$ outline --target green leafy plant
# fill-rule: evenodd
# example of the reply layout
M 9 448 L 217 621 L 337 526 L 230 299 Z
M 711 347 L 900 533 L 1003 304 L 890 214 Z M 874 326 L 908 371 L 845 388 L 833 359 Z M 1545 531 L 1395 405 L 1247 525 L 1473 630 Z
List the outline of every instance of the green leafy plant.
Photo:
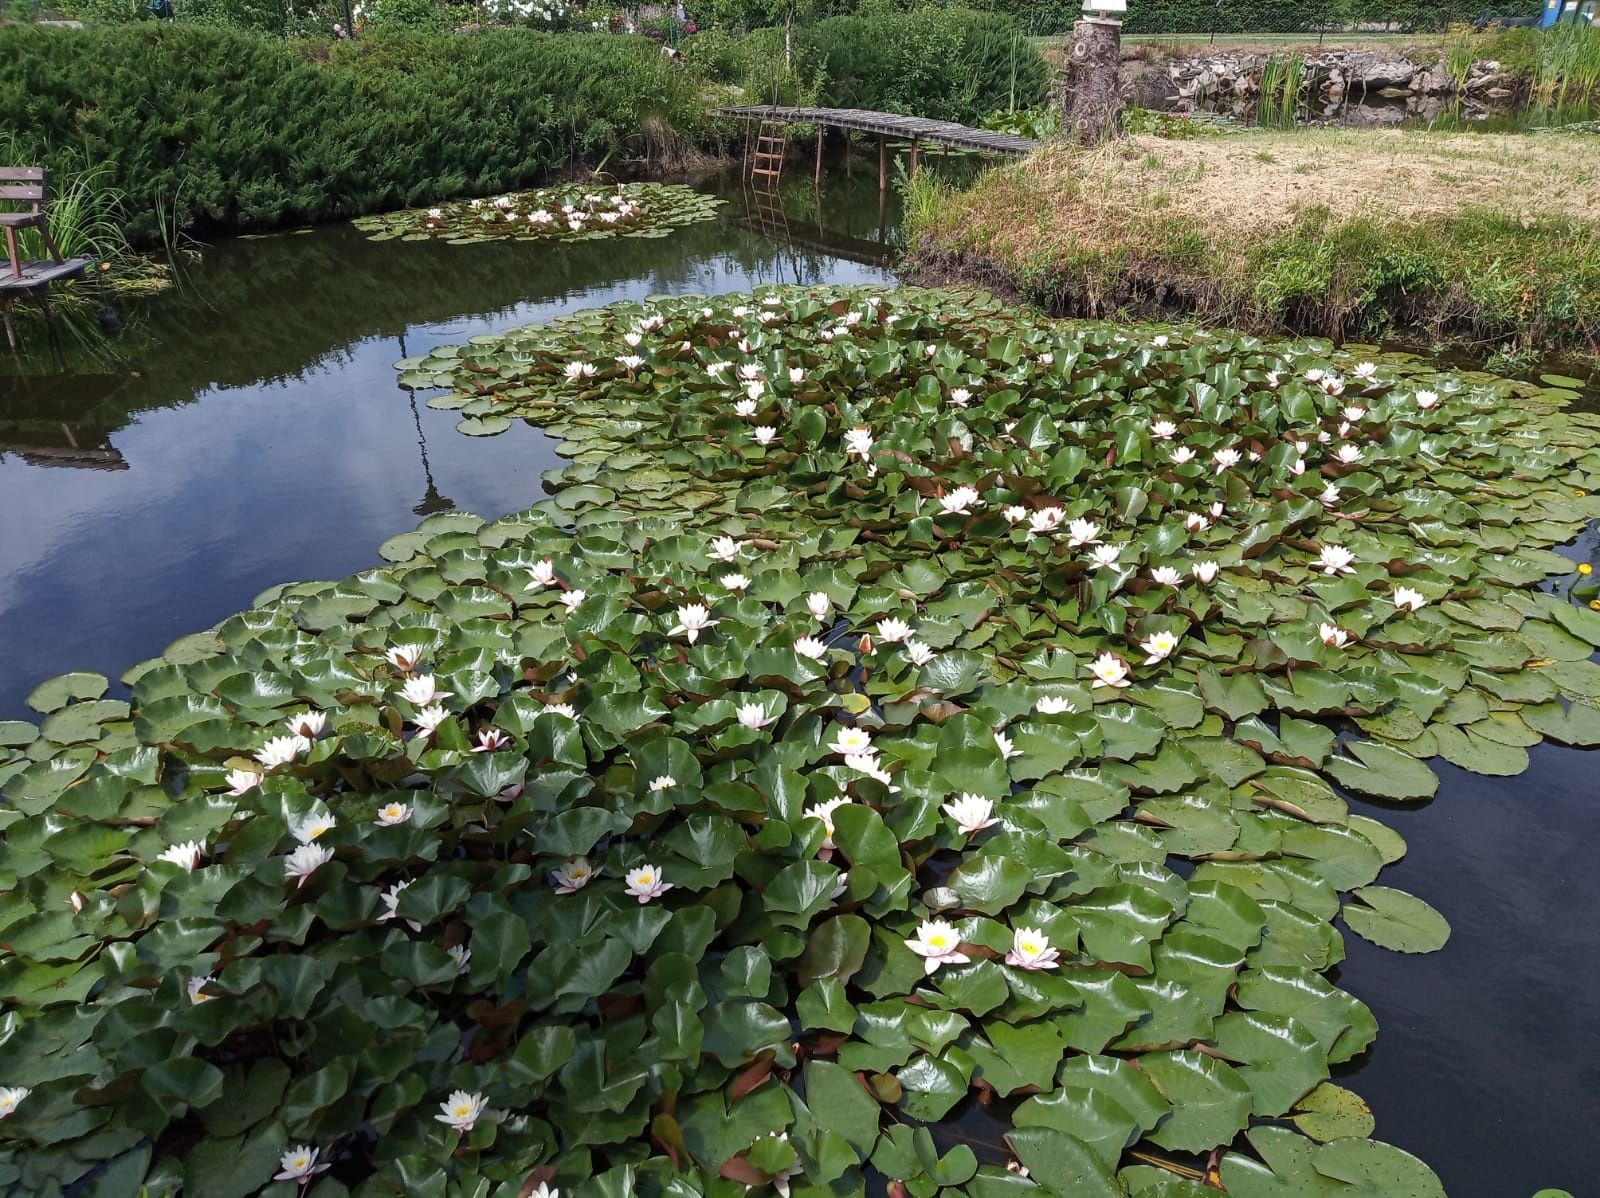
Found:
M 356 219 L 354 224 L 377 240 L 445 239 L 454 244 L 470 244 L 490 240 L 581 240 L 614 237 L 664 237 L 675 227 L 711 218 L 722 201 L 681 185 L 635 183 L 604 187 L 591 184 L 577 184 L 453 203 L 425 210 L 416 209 Z
M 1184 1186 L 1185 1155 L 1212 1153 L 1230 1194 L 1443 1192 L 1423 1163 L 1370 1137 L 1371 1111 L 1329 1076 L 1374 1042 L 1373 1013 L 1325 977 L 1345 952 L 1336 924 L 1401 952 L 1437 949 L 1449 927 L 1423 900 L 1375 883 L 1406 846 L 1340 790 L 1414 803 L 1435 794 L 1434 756 L 1487 775 L 1516 774 L 1539 739 L 1600 744 L 1600 616 L 1539 585 L 1570 564 L 1552 551 L 1600 513 L 1600 420 L 1564 408 L 1571 391 L 1350 359 L 1322 345 L 1053 324 L 967 293 L 813 288 L 620 304 L 399 362 L 401 380 L 482 436 L 534 419 L 563 443 L 546 501 L 500 521 L 440 514 L 381 547 L 387 565 L 334 582 L 292 583 L 128 672 L 126 702 L 97 674 L 64 675 L 29 696 L 41 722 L 0 724 L 5 1036 L 0 1039 L 0 1178 L 30 1194 L 93 1182 L 149 1195 L 471 1193 L 734 1197 L 767 1185 L 811 1198 L 864 1193 L 870 1178 L 981 1195 L 1141 1194 Z M 1005 1156 L 941 1145 L 927 1130 L 975 1094 L 1004 1100 Z

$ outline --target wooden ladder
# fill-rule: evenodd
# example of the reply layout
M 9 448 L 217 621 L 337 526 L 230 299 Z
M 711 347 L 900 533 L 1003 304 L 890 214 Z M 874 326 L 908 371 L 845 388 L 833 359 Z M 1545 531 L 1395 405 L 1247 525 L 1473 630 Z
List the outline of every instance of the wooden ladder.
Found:
M 750 158 L 750 179 L 753 187 L 768 191 L 776 191 L 781 176 L 786 150 L 786 126 L 780 122 L 763 120 L 760 124 L 753 152 Z

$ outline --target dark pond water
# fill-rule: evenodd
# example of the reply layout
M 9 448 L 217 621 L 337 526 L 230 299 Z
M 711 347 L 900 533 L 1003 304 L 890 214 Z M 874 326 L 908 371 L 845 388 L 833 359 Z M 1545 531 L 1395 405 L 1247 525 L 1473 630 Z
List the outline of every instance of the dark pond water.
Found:
M 735 183 L 710 181 L 734 196 L 722 220 L 656 239 L 556 247 L 371 243 L 345 227 L 212 246 L 190 270 L 182 287 L 123 309 L 129 330 L 110 346 L 73 326 L 61 329 L 57 344 L 30 329 L 30 355 L 0 374 L 0 719 L 26 716 L 25 696 L 38 681 L 73 668 L 116 675 L 182 635 L 208 627 L 283 580 L 336 577 L 375 563 L 378 544 L 431 512 L 458 508 L 493 518 L 540 499 L 539 474 L 558 463 L 546 438 L 525 425 L 490 440 L 457 435 L 454 414 L 413 405 L 395 385 L 392 361 L 473 335 L 655 292 L 721 292 L 774 282 L 883 281 L 897 217 L 893 195 L 881 209 L 872 169 L 858 162 L 852 180 L 831 168 L 819 199 L 797 179 L 781 212 L 744 206 Z M 1376 1048 L 1342 1078 L 1374 1106 L 1379 1136 L 1427 1159 L 1457 1198 L 1515 1198 L 1554 1185 L 1580 1196 L 1598 1193 L 1588 1142 L 1600 1103 L 1600 874 L 1591 863 L 1600 821 L 1589 757 L 1549 745 L 1534 751 L 1532 772 L 1515 780 L 1488 780 L 1445 766 L 1438 799 L 1418 809 L 1372 811 L 1406 836 L 1411 854 L 1381 879 L 1424 896 L 1449 916 L 1455 933 L 1444 952 L 1418 958 L 1389 953 L 1347 936 L 1348 959 L 1335 980 L 1373 1006 L 1382 1030 Z M 990 1140 L 998 1129 L 982 1120 L 962 1128 Z M 1585 541 L 1575 551 L 1593 561 L 1600 546 Z

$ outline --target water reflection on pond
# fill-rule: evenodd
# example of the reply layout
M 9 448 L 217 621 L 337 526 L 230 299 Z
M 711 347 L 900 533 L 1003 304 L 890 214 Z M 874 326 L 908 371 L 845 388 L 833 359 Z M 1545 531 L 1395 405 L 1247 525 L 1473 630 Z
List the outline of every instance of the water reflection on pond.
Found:
M 129 308 L 129 334 L 108 353 L 66 342 L 58 359 L 40 353 L 0 380 L 0 718 L 25 717 L 24 697 L 37 680 L 74 668 L 111 674 L 249 604 L 258 592 L 283 580 L 337 577 L 374 563 L 377 544 L 431 512 L 460 508 L 492 518 L 540 499 L 539 474 L 558 464 L 551 442 L 525 424 L 498 438 L 470 439 L 455 432 L 456 414 L 414 403 L 395 387 L 392 361 L 473 335 L 655 292 L 728 292 L 766 283 L 890 281 L 887 248 L 898 220 L 892 195 L 882 207 L 871 168 L 858 163 L 853 181 L 831 172 L 819 200 L 804 188 L 783 207 L 737 205 L 721 219 L 654 240 L 452 247 L 434 242 L 373 244 L 348 227 L 212 246 L 181 289 Z M 1480 778 L 1442 764 L 1439 798 L 1417 809 L 1362 809 L 1402 831 L 1411 853 L 1380 880 L 1424 896 L 1451 918 L 1455 934 L 1444 952 L 1418 958 L 1391 954 L 1347 935 L 1348 960 L 1332 978 L 1372 1006 L 1382 1029 L 1375 1049 L 1339 1075 L 1375 1108 L 1379 1136 L 1424 1157 L 1456 1195 L 1504 1198 L 1559 1184 L 1581 1195 L 1591 1173 L 1585 1149 L 1600 1063 L 1588 1048 L 1600 1015 L 1600 878 L 1585 855 L 1600 826 L 1582 753 L 1547 745 L 1535 750 L 1531 773 L 1510 781 Z M 975 1110 L 943 1134 L 995 1141 L 1000 1127 Z

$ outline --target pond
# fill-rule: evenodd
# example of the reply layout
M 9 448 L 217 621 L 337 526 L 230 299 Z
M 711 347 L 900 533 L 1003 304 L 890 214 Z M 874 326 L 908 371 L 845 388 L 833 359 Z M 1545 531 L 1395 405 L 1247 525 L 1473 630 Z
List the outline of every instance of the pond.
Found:
M 792 188 L 782 210 L 741 202 L 736 180 L 702 184 L 731 198 L 722 218 L 660 239 L 559 245 L 374 243 L 344 226 L 210 246 L 175 290 L 126 307 L 124 339 L 104 346 L 87 339 L 37 351 L 0 380 L 0 720 L 29 716 L 23 700 L 37 680 L 78 668 L 116 675 L 175 640 L 249 606 L 255 595 L 286 580 L 339 577 L 377 563 L 377 545 L 433 513 L 467 510 L 492 519 L 537 501 L 541 474 L 561 464 L 548 437 L 520 421 L 504 436 L 472 439 L 456 433 L 457 412 L 437 411 L 397 388 L 391 363 L 478 335 L 649 294 L 732 292 L 766 284 L 892 282 L 886 256 L 897 217 L 892 194 L 883 205 L 869 170 L 850 179 L 830 167 L 819 202 Z M 1600 1015 L 1600 876 L 1587 859 L 1600 826 L 1586 753 L 1543 743 L 1532 751 L 1532 770 L 1513 780 L 1488 779 L 1436 762 L 1443 781 L 1434 801 L 1404 809 L 1353 798 L 1352 807 L 1401 831 L 1410 853 L 1381 879 L 1425 898 L 1450 918 L 1454 934 L 1443 951 L 1417 957 L 1387 952 L 1346 934 L 1347 960 L 1329 978 L 1372 1006 L 1381 1030 L 1375 1047 L 1332 1075 L 1372 1104 L 1379 1137 L 1423 1157 L 1455 1195 L 1513 1196 L 1556 1185 L 1581 1194 L 1593 1173 L 1587 1149 L 1600 1063 L 1588 1048 Z M 1569 553 L 1588 562 L 1600 549 L 1590 534 Z M 997 1134 L 975 1119 L 962 1124 L 981 1140 Z

